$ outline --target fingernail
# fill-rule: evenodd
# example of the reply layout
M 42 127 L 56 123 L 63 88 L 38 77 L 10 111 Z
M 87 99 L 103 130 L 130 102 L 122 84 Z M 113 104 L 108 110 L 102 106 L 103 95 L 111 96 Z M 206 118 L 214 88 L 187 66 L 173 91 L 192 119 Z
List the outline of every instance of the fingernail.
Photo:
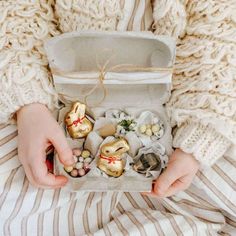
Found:
M 68 166 L 72 166 L 76 163 L 74 159 L 70 159 L 72 160 L 67 160 L 65 164 Z
M 63 185 L 66 185 L 68 182 L 68 178 L 65 178 L 64 181 Z
M 66 185 L 68 181 L 68 178 L 65 176 L 63 175 L 61 176 L 62 180 L 62 185 Z

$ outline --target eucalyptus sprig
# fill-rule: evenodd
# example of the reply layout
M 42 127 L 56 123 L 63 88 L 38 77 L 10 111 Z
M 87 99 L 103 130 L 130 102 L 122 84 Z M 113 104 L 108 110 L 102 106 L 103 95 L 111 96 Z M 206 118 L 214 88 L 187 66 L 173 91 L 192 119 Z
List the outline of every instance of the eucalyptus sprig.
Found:
M 135 131 L 134 127 L 135 128 L 136 123 L 133 119 L 129 120 L 124 120 L 126 119 L 122 120 L 117 124 L 120 126 L 124 128 L 126 132 L 127 130 L 128 132 L 131 131 Z

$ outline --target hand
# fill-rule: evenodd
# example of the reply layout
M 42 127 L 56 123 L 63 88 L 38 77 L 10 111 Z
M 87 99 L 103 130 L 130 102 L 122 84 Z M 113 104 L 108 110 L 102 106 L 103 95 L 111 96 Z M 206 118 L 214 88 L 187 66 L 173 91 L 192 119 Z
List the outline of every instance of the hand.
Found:
M 187 189 L 190 185 L 200 166 L 199 162 L 190 154 L 188 154 L 184 152 L 180 149 L 176 149 L 172 155 L 171 156 L 166 169 L 157 179 L 154 185 L 153 191 L 152 191 L 151 195 L 154 195 L 160 197 L 168 197 L 173 195 L 182 190 L 183 190 Z
M 59 158 L 62 164 L 70 166 L 74 164 L 72 152 L 66 141 L 64 134 L 61 128 L 53 117 L 49 110 L 44 105 L 40 104 L 30 104 L 20 109 L 17 113 L 18 135 L 18 157 L 24 168 L 26 175 L 28 179 L 34 186 L 42 188 L 59 188 L 63 186 L 67 183 L 67 178 L 64 176 L 56 176 L 48 172 L 46 161 L 46 149 L 51 145 L 53 145 L 58 153 Z

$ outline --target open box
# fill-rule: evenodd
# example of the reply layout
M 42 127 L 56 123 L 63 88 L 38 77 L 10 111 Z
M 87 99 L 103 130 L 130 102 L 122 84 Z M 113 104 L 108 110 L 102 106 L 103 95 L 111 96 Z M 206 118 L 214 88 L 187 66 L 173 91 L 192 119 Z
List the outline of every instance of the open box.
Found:
M 172 71 L 164 69 L 173 66 L 175 55 L 175 43 L 172 38 L 165 36 L 156 36 L 148 32 L 74 32 L 65 34 L 52 38 L 45 43 L 45 47 L 52 73 L 55 87 L 64 105 L 59 111 L 58 120 L 59 123 L 65 131 L 68 141 L 72 148 L 79 147 L 88 146 L 85 139 L 74 139 L 70 138 L 64 124 L 64 118 L 66 113 L 70 110 L 71 102 L 76 101 L 85 102 L 88 104 L 86 113 L 96 121 L 100 119 L 109 113 L 113 110 L 123 111 L 138 120 L 143 113 L 150 113 L 155 115 L 163 122 L 165 130 L 164 134 L 159 140 L 155 140 L 155 145 L 164 147 L 165 157 L 171 154 L 172 146 L 171 127 L 165 111 L 164 104 L 168 99 L 170 95 Z M 145 176 L 139 173 L 133 173 L 129 174 L 129 168 L 118 178 L 103 176 L 96 168 L 100 142 L 97 146 L 98 150 L 90 150 L 94 156 L 94 160 L 90 171 L 85 176 L 78 178 L 74 178 L 68 175 L 72 190 L 101 191 L 135 191 L 139 192 L 144 191 L 151 191 L 153 178 Z M 56 174 L 67 174 L 56 157 L 54 169 Z M 101 73 L 101 67 L 107 63 L 103 81 L 98 80 Z M 143 147 L 152 145 L 145 138 Z M 126 70 L 133 67 L 140 68 L 137 70 Z M 113 70 L 118 64 L 119 70 Z M 155 70 L 155 68 L 165 68 L 162 70 Z M 132 147 L 132 137 L 129 141 Z M 137 151 L 132 155 L 137 155 Z

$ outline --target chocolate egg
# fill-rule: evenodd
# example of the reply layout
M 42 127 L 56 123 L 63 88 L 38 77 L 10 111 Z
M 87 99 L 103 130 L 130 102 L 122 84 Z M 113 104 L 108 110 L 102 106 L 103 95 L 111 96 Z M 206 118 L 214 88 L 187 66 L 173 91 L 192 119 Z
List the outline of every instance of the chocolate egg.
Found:
M 146 131 L 146 125 L 141 125 L 143 126 L 139 126 L 141 127 L 139 128 L 141 133 L 145 133 Z
M 77 169 L 73 169 L 70 174 L 71 174 L 72 177 L 77 177 L 78 176 L 78 172 Z
M 84 158 L 84 163 L 90 163 L 92 160 L 93 159 L 89 157 L 85 159 Z
M 145 134 L 150 137 L 151 135 L 152 137 L 152 131 L 149 127 L 148 130 L 147 128 Z
M 90 156 L 90 152 L 87 150 L 83 150 L 81 156 L 84 158 L 88 158 Z
M 77 162 L 75 166 L 76 169 L 80 169 L 83 168 L 84 164 L 80 162 Z
M 84 169 L 79 169 L 78 172 L 79 176 L 81 176 L 81 177 L 85 175 L 86 173 Z
M 64 166 L 65 171 L 69 173 L 70 172 L 73 170 L 73 166 Z
M 87 169 L 90 168 L 89 163 L 84 163 L 83 167 L 85 168 L 83 169 Z

